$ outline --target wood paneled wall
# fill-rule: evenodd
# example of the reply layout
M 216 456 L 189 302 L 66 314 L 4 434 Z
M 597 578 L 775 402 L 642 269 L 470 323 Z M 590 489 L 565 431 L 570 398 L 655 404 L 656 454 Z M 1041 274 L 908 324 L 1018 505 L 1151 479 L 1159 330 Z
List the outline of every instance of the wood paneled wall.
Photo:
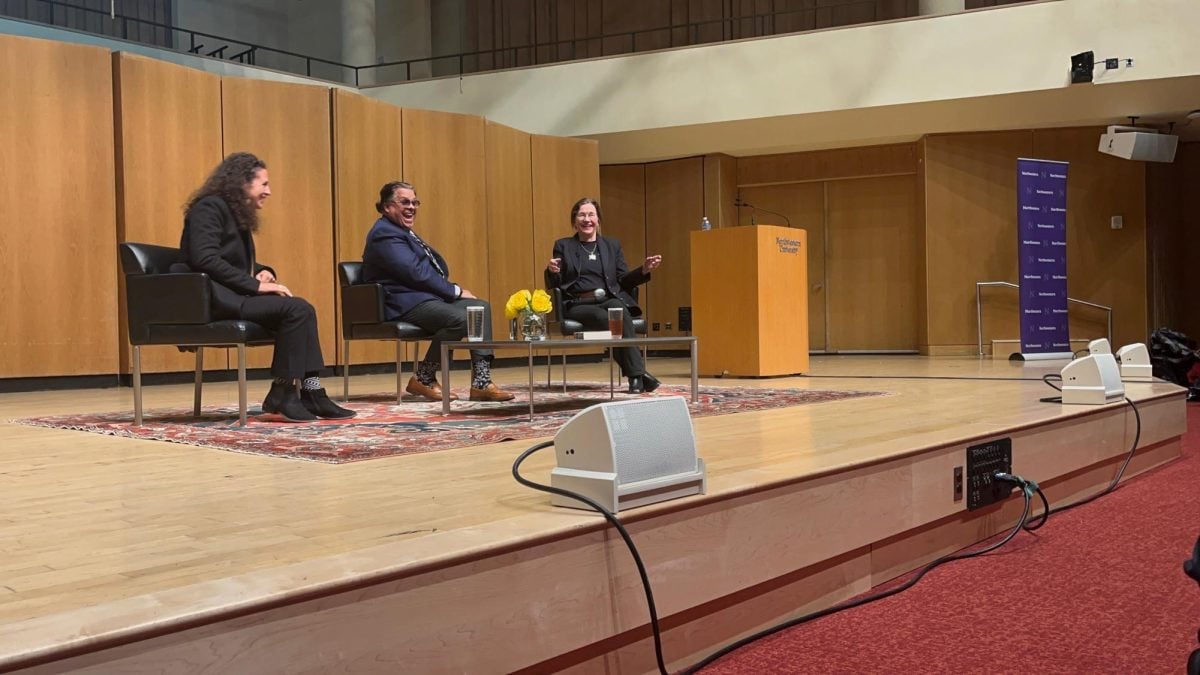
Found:
M 493 290 L 493 334 L 498 340 L 508 336 L 504 307 L 508 296 L 520 289 L 534 290 L 543 286 L 542 268 L 549 253 L 537 249 L 534 244 L 534 232 L 531 137 L 528 133 L 489 121 L 486 126 L 487 205 L 489 234 L 489 283 Z
M 598 143 L 593 140 L 561 138 L 534 134 L 531 139 L 534 241 L 539 269 L 544 267 L 549 258 L 556 240 L 574 234 L 569 214 L 573 205 L 581 197 L 599 198 L 600 190 Z
M 280 282 L 312 304 L 317 312 L 323 356 L 327 365 L 336 363 L 335 296 L 330 94 L 329 88 L 228 77 L 222 80 L 222 109 L 224 153 L 252 152 L 267 164 L 272 194 L 260 216 L 260 228 L 255 237 L 257 259 L 273 267 Z M 250 367 L 269 367 L 272 356 L 271 349 L 250 350 Z
M 422 237 L 446 257 L 452 280 L 478 297 L 491 300 L 488 267 L 488 247 L 485 147 L 485 125 L 482 117 L 411 109 L 403 109 L 403 156 L 405 179 L 414 185 L 422 203 L 414 228 Z
M 917 192 L 913 176 L 888 176 L 827 182 L 827 210 L 828 246 L 826 253 L 829 318 L 829 343 L 839 351 L 888 350 L 917 350 L 918 318 L 916 313 L 920 248 L 919 232 L 923 224 L 918 222 L 915 201 Z
M 115 373 L 118 367 L 117 257 L 112 67 L 110 53 L 107 49 L 0 35 L 0 205 L 0 302 L 5 318 L 0 323 L 0 378 Z
M 361 261 L 366 235 L 379 215 L 375 208 L 381 186 L 403 177 L 402 126 L 402 108 L 344 90 L 333 90 L 333 104 L 334 210 L 336 227 L 334 255 L 337 261 Z M 356 364 L 395 361 L 395 346 L 392 342 L 357 341 L 351 346 L 352 362 Z M 345 356 L 342 352 L 340 290 L 337 296 L 338 313 L 335 323 L 339 363 L 345 363 Z
M 1195 189 L 1200 183 L 1200 143 L 1180 144 L 1174 164 L 1149 164 L 1147 186 L 1149 271 L 1150 295 L 1156 300 L 1150 311 L 1150 328 L 1169 327 L 1200 339 L 1200 294 L 1196 291 L 1197 245 L 1200 241 L 1200 190 Z
M 116 106 L 117 240 L 179 247 L 186 201 L 222 159 L 221 82 L 220 76 L 154 59 L 123 53 L 112 54 Z M 142 372 L 186 371 L 194 367 L 194 356 L 169 346 L 149 346 L 142 349 Z M 132 371 L 123 301 L 119 341 L 122 373 Z M 205 349 L 205 363 L 208 370 L 229 368 L 228 350 Z M 121 299 L 124 295 L 123 275 L 119 275 Z
M 1016 158 L 1039 157 L 1071 162 L 1068 252 L 1071 297 L 1114 307 L 1114 343 L 1147 340 L 1150 289 L 1147 283 L 1145 166 L 1096 153 L 1094 145 L 1100 129 L 1082 128 L 929 136 L 918 143 L 743 158 L 737 158 L 737 190 L 742 199 L 763 209 L 781 212 L 810 234 L 810 342 L 814 350 L 923 350 L 935 354 L 973 354 L 976 348 L 975 282 L 1016 280 Z M 669 262 L 687 258 L 686 243 L 677 236 L 695 227 L 704 209 L 728 189 L 706 169 L 718 163 L 711 157 L 645 164 L 646 251 L 667 253 Z M 1009 288 L 984 289 L 984 339 L 1017 337 L 1017 294 Z M 666 264 L 649 289 L 653 320 L 675 320 L 676 307 L 689 305 L 686 277 Z M 1072 335 L 1081 339 L 1105 334 L 1105 313 L 1072 304 Z M 760 223 L 782 222 L 778 216 L 741 207 L 738 222 L 749 225 L 753 212 Z M 630 166 L 604 168 L 614 183 Z M 1113 231 L 1108 224 L 1115 214 L 1124 218 L 1124 228 Z M 1174 213 L 1194 212 L 1194 206 L 1174 205 Z M 1159 283 L 1177 286 L 1179 273 Z M 1178 233 L 1164 235 L 1164 241 L 1181 241 Z
M 645 166 L 641 164 L 601 166 L 600 175 L 601 184 L 600 192 L 603 220 L 602 227 L 604 235 L 620 241 L 628 263 L 641 263 L 647 255 L 646 200 L 645 182 L 646 178 Z M 645 311 L 649 312 L 648 300 L 643 294 L 638 301 Z M 658 273 L 652 273 L 652 284 L 657 279 Z
M 1114 308 L 1114 345 L 1147 340 L 1146 229 L 1145 165 L 1100 154 L 1094 148 L 1101 128 L 1065 129 L 934 136 L 926 138 L 926 280 L 929 298 L 927 320 L 928 349 L 933 353 L 974 353 L 976 346 L 975 289 L 976 281 L 1016 281 L 1016 159 L 1030 157 L 1070 162 L 1067 227 L 1069 296 Z M 984 291 L 984 341 L 1018 338 L 1017 297 L 1013 290 L 1000 288 Z M 1071 305 L 1071 334 L 1073 338 L 1102 337 L 1106 328 L 1104 312 Z M 1125 227 L 1113 231 L 1109 223 L 1112 215 L 1122 215 Z
M 646 253 L 663 255 L 663 263 L 654 273 L 654 280 L 644 288 L 649 305 L 654 311 L 647 316 L 651 323 L 650 336 L 670 336 L 686 334 L 678 326 L 679 307 L 690 307 L 690 249 L 689 232 L 698 227 L 704 215 L 704 159 L 700 157 L 646 164 Z M 641 264 L 632 259 L 630 265 Z M 654 324 L 659 324 L 659 330 L 654 329 Z
M 0 378 L 114 374 L 130 368 L 115 242 L 125 240 L 178 246 L 185 201 L 225 155 L 239 150 L 255 153 L 267 162 L 272 189 L 256 239 L 259 261 L 274 266 L 282 282 L 315 306 L 326 365 L 339 364 L 340 323 L 336 312 L 338 285 L 335 261 L 360 259 L 366 231 L 375 220 L 379 186 L 398 178 L 416 184 L 425 204 L 417 221 L 422 235 L 447 255 L 455 281 L 497 307 L 496 331 L 505 335 L 501 308 L 512 290 L 541 286 L 541 270 L 554 238 L 570 233 L 567 211 L 578 196 L 599 194 L 598 152 L 595 141 L 537 137 L 472 116 L 403 109 L 347 91 L 250 79 L 224 78 L 152 59 L 59 42 L 0 36 L 0 165 L 7 179 L 0 208 L 1 302 L 11 320 L 0 325 Z M 146 372 L 191 371 L 194 359 L 165 346 L 143 351 L 143 367 Z M 356 364 L 393 361 L 394 346 L 359 342 L 353 355 Z M 270 349 L 251 350 L 251 367 L 269 366 Z M 229 365 L 209 350 L 205 364 L 214 369 Z M 539 209 L 545 245 L 534 243 Z M 534 195 L 536 177 L 544 180 Z

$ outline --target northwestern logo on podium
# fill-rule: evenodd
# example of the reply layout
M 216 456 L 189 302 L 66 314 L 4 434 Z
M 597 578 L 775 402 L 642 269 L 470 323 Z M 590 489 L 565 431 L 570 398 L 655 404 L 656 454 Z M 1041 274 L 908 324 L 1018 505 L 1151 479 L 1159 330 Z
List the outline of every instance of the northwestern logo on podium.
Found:
M 797 240 L 780 237 L 776 237 L 776 241 L 779 248 L 779 253 L 795 254 L 799 252 L 801 242 Z

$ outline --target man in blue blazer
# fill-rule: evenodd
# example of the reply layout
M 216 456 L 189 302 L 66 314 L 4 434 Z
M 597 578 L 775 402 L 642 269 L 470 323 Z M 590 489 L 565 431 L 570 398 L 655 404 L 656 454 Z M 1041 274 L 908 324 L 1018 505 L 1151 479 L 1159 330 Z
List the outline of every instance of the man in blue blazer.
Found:
M 443 340 L 460 340 L 467 335 L 467 308 L 473 306 L 484 307 L 484 340 L 492 340 L 490 304 L 449 280 L 449 268 L 444 258 L 413 231 L 420 203 L 411 184 L 395 180 L 382 186 L 376 208 L 381 215 L 368 233 L 363 255 L 363 280 L 381 284 L 384 290 L 387 319 L 407 321 L 433 334 L 429 348 L 406 387 L 408 393 L 441 402 L 442 390 L 435 377 L 440 365 L 440 345 Z M 513 399 L 513 395 L 498 388 L 491 380 L 492 350 L 472 350 L 472 377 L 470 401 L 505 401 Z

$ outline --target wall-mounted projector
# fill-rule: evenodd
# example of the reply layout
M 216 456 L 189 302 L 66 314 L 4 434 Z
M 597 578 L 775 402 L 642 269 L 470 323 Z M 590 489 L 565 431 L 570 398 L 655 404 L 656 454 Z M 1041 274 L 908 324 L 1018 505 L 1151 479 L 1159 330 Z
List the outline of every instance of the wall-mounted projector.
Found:
M 1141 161 L 1173 162 L 1178 144 L 1178 136 L 1159 133 L 1152 129 L 1138 127 L 1114 125 L 1108 127 L 1106 133 L 1101 136 L 1099 144 L 1100 152 L 1126 159 Z

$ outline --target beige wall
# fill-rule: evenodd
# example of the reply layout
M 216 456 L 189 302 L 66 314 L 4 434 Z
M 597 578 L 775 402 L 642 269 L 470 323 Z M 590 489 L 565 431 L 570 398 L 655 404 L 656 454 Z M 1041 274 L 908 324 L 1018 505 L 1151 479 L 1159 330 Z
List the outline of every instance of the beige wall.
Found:
M 1188 85 L 1171 80 L 1200 76 L 1200 42 L 1191 37 L 1200 21 L 1200 4 L 1192 0 L 1057 0 L 986 11 L 921 18 L 822 31 L 387 86 L 369 90 L 368 94 L 397 104 L 476 114 L 535 133 L 600 138 L 603 162 L 620 163 L 719 152 L 743 156 L 782 151 L 781 146 L 831 141 L 832 147 L 881 144 L 894 137 L 911 142 L 928 132 L 1062 125 L 1129 114 L 1130 100 L 1145 101 L 1141 113 L 1195 108 Z M 1135 56 L 1136 67 L 1097 72 L 1099 87 L 1068 87 L 1069 56 L 1087 48 L 1101 55 Z M 994 99 L 1030 93 L 1039 94 L 1037 106 Z M 938 116 L 910 108 L 946 102 Z M 749 120 L 779 120 L 779 125 L 735 126 Z M 1152 93 L 1131 85 L 1154 82 L 1161 85 Z

